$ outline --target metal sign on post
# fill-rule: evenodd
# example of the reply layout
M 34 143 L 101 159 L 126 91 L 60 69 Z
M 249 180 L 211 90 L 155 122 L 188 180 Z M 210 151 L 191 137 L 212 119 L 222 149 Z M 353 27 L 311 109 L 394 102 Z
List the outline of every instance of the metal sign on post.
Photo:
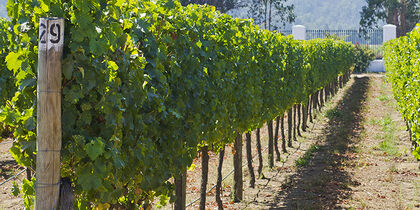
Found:
M 39 28 L 38 71 L 37 94 L 37 143 L 35 196 L 35 209 L 39 210 L 54 209 L 58 209 L 60 181 L 60 156 L 62 136 L 61 119 L 61 91 L 62 59 L 64 35 L 64 18 L 40 18 Z

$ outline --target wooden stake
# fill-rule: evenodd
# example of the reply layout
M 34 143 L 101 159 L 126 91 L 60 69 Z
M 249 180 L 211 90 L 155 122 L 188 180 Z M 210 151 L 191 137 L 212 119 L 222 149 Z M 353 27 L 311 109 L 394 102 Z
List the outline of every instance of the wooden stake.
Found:
M 58 209 L 60 172 L 60 156 L 62 132 L 61 123 L 61 70 L 64 33 L 64 19 L 60 18 L 41 18 L 39 28 L 39 44 L 38 67 L 37 100 L 37 153 L 36 160 L 35 209 L 37 210 L 54 209 Z

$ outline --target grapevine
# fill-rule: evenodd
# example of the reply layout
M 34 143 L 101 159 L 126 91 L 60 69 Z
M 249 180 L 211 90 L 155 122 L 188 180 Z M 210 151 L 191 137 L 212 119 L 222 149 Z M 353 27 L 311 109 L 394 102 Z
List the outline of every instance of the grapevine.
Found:
M 184 171 L 192 162 L 200 146 L 211 145 L 220 148 L 234 141 L 235 133 L 241 133 L 259 128 L 266 122 L 272 120 L 296 104 L 305 104 L 310 96 L 348 72 L 353 63 L 354 48 L 351 44 L 331 39 L 298 41 L 274 32 L 261 29 L 250 20 L 234 19 L 227 15 L 217 12 L 214 7 L 191 5 L 183 8 L 177 1 L 93 0 L 86 1 L 76 0 L 10 0 L 7 7 L 11 22 L 2 21 L 0 32 L 11 38 L 1 41 L 2 54 L 7 66 L 0 66 L 1 78 L 9 82 L 0 90 L 0 120 L 14 129 L 15 140 L 11 152 L 19 164 L 34 170 L 36 150 L 36 93 L 38 24 L 40 17 L 64 17 L 66 25 L 63 60 L 62 105 L 63 137 L 61 177 L 69 177 L 74 186 L 78 208 L 83 209 L 107 205 L 118 205 L 131 209 L 151 202 L 158 197 L 163 205 L 172 197 L 173 184 L 168 180 Z

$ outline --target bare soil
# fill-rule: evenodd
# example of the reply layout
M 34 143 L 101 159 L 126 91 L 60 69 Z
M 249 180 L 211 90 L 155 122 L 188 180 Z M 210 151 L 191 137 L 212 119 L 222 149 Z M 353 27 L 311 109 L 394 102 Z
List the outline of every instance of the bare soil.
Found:
M 0 185 L 0 201 L 0 209 L 23 209 L 23 201 L 21 197 L 16 197 L 11 194 L 11 190 L 14 180 L 20 187 L 22 181 L 24 178 L 26 173 L 23 173 L 7 182 L 3 183 L 3 182 L 19 173 L 23 168 L 17 165 L 16 161 L 13 158 L 9 151 L 9 150 L 12 145 L 12 139 L 0 139 Z

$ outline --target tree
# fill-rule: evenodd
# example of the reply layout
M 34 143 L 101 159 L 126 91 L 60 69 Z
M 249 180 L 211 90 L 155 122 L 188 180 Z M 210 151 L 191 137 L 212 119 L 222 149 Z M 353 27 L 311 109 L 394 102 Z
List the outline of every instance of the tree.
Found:
M 272 30 L 276 30 L 282 25 L 276 24 L 280 22 L 283 26 L 287 23 L 293 23 L 295 19 L 294 9 L 294 5 L 286 5 L 287 0 L 251 0 L 249 7 L 248 14 L 249 18 L 253 18 L 256 24 L 263 25 L 265 29 Z M 271 20 L 275 17 L 278 22 L 273 24 Z
M 397 26 L 397 37 L 402 36 L 413 29 L 420 18 L 420 6 L 419 0 L 366 0 L 368 5 L 363 7 L 361 12 L 360 29 L 362 32 L 366 34 L 366 30 L 378 27 L 378 22 L 384 21 L 388 24 L 392 24 Z

